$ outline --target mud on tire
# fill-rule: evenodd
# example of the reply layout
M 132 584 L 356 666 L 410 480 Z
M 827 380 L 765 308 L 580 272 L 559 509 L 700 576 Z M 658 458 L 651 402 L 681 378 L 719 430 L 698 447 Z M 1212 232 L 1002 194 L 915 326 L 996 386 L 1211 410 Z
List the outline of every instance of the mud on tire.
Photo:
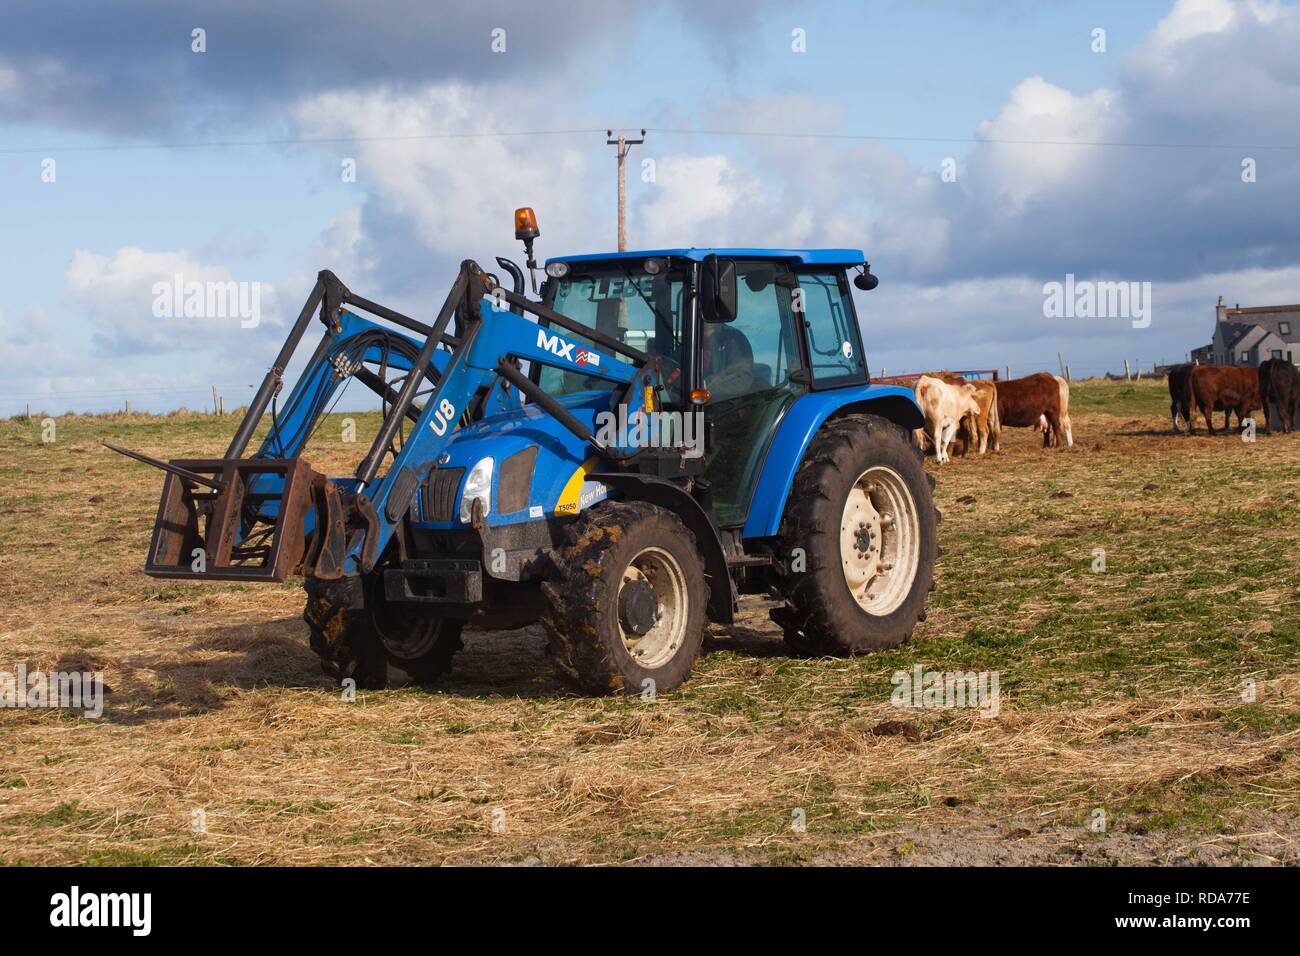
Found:
M 590 694 L 641 693 L 649 679 L 657 692 L 670 692 L 687 680 L 704 638 L 706 593 L 705 574 L 693 535 L 675 514 L 647 503 L 608 501 L 584 512 L 566 529 L 567 543 L 557 556 L 558 574 L 542 586 L 550 607 L 542 619 L 548 636 L 548 651 L 561 678 L 581 692 Z
M 937 554 L 937 515 L 931 495 L 932 484 L 915 449 L 901 428 L 876 415 L 849 415 L 828 424 L 812 441 L 791 487 L 780 529 L 780 552 L 786 563 L 779 576 L 779 588 L 788 603 L 770 612 L 771 619 L 782 628 L 787 644 L 799 654 L 844 656 L 894 648 L 909 639 L 918 620 L 924 620 L 926 599 L 933 586 L 934 565 Z M 869 585 L 855 586 L 869 608 L 859 601 L 848 582 L 864 568 L 877 570 L 862 577 Z M 895 530 L 894 552 L 890 553 L 890 521 L 911 526 L 907 535 Z M 913 515 L 893 515 L 910 496 Z M 804 567 L 799 572 L 790 558 L 802 548 Z M 901 575 L 897 583 L 888 579 L 890 570 Z M 879 588 L 875 598 L 869 596 L 871 588 Z M 892 562 L 896 568 L 879 570 Z
M 321 659 L 322 672 L 340 682 L 351 677 L 358 688 L 375 690 L 430 683 L 450 671 L 453 655 L 462 648 L 463 621 L 428 614 L 388 602 L 384 595 L 381 575 L 373 575 L 365 583 L 365 608 L 352 609 L 331 603 L 329 586 L 307 579 L 307 600 L 302 619 L 310 626 L 310 647 Z

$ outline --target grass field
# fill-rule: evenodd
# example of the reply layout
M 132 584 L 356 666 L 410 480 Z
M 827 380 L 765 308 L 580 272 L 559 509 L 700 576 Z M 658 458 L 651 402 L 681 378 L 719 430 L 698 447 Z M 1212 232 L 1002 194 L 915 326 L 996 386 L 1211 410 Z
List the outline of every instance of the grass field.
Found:
M 161 475 L 102 449 L 105 439 L 163 458 L 219 456 L 236 422 L 202 415 L 59 417 L 56 442 L 42 444 L 40 421 L 0 421 L 0 667 L 103 670 L 110 692 L 98 721 L 59 711 L 0 710 L 0 861 L 11 863 L 196 864 L 256 863 L 637 862 L 993 863 L 1300 862 L 1300 436 L 1170 436 L 1164 382 L 1078 382 L 1071 395 L 1075 448 L 1045 451 L 1027 430 L 1008 431 L 1005 451 L 936 468 L 942 556 L 928 619 L 901 650 L 843 661 L 790 657 L 762 607 L 748 606 L 738 626 L 712 631 L 690 684 L 655 701 L 574 698 L 550 674 L 539 629 L 470 635 L 453 674 L 434 689 L 361 694 L 350 704 L 322 676 L 307 646 L 300 587 L 156 581 L 141 573 Z M 999 671 L 1002 706 L 996 718 L 967 709 L 894 709 L 890 676 L 919 664 L 927 670 Z M 309 458 L 336 475 L 358 453 L 329 421 Z M 1094 572 L 1095 549 L 1105 549 L 1105 571 Z M 359 416 L 360 442 L 376 424 Z

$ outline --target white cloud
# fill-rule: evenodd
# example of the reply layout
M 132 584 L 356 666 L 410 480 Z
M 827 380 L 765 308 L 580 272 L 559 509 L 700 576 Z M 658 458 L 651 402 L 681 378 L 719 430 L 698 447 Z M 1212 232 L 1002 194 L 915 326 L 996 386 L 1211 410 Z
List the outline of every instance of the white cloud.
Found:
M 65 274 L 65 287 L 72 301 L 83 310 L 95 331 L 93 337 L 100 349 L 110 354 L 137 354 L 189 349 L 202 355 L 224 350 L 245 351 L 256 330 L 243 324 L 247 320 L 231 306 L 226 316 L 184 316 L 182 307 L 166 310 L 176 315 L 155 316 L 155 302 L 159 297 L 158 286 L 172 286 L 178 276 L 183 284 L 198 283 L 227 284 L 233 282 L 256 284 L 257 324 L 277 324 L 279 317 L 273 288 L 250 278 L 236 276 L 227 267 L 202 264 L 185 251 L 150 252 L 128 245 L 105 257 L 86 250 L 77 250 Z
M 984 175 L 988 186 L 996 195 L 1008 199 L 1017 211 L 1034 197 L 1081 176 L 1095 159 L 1094 150 L 1084 147 L 1031 145 L 1005 141 L 1103 142 L 1112 139 L 1123 123 L 1115 110 L 1115 93 L 1102 88 L 1080 97 L 1035 75 L 1016 85 L 996 119 L 980 123 L 979 133 L 982 138 L 1001 141 L 982 145 L 970 165 L 972 177 Z
M 1156 51 L 1171 51 L 1190 40 L 1208 33 L 1222 33 L 1237 19 L 1237 10 L 1229 0 L 1177 0 L 1171 10 L 1156 26 L 1148 40 L 1148 49 Z M 1257 9 L 1264 5 L 1255 5 Z
M 587 223 L 592 180 L 583 153 L 560 138 L 476 136 L 450 139 L 425 138 L 432 134 L 468 134 L 519 126 L 518 118 L 540 104 L 534 95 L 500 97 L 456 83 L 433 85 L 413 94 L 378 91 L 366 93 L 329 93 L 303 102 L 293 111 L 305 135 L 316 137 L 356 137 L 357 182 L 365 191 L 395 209 L 429 248 L 457 261 L 468 256 L 490 263 L 506 241 L 513 241 L 512 217 L 515 206 L 536 205 L 549 248 L 572 248 Z M 367 137 L 398 137 L 384 142 L 363 142 Z
M 755 224 L 770 220 L 771 212 L 762 195 L 758 178 L 749 170 L 739 167 L 726 156 L 717 154 L 699 156 L 680 153 L 660 157 L 656 162 L 656 181 L 650 189 L 650 198 L 638 207 L 637 244 L 650 248 L 702 245 L 753 244 Z

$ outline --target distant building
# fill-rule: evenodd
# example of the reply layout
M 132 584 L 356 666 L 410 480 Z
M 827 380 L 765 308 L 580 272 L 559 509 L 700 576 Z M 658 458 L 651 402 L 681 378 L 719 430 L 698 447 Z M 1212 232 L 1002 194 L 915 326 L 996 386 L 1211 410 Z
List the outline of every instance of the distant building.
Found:
M 1235 365 L 1257 365 L 1271 358 L 1282 358 L 1295 365 L 1300 355 L 1300 304 L 1252 307 L 1227 307 L 1220 295 L 1216 309 L 1216 321 L 1211 344 L 1191 351 L 1191 360 L 1206 364 Z

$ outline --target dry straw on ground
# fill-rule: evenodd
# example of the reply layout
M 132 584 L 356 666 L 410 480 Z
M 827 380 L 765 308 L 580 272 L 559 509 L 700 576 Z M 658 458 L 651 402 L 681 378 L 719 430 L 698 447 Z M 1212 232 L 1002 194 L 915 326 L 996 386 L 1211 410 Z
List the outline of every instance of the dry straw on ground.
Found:
M 1300 554 L 1300 436 L 1263 437 L 1251 446 L 1232 438 L 1169 437 L 1156 384 L 1077 387 L 1073 450 L 1044 452 L 1027 432 L 1012 432 L 1003 454 L 957 461 L 938 470 L 944 556 L 930 617 L 904 650 L 850 661 L 791 658 L 761 607 L 749 605 L 737 626 L 713 632 L 690 685 L 655 702 L 573 698 L 551 676 L 539 631 L 472 635 L 452 677 L 434 689 L 366 694 L 350 705 L 322 678 L 306 645 L 299 589 L 153 581 L 140 574 L 159 478 L 99 447 L 101 437 L 167 458 L 217 453 L 234 423 L 204 416 L 60 418 L 61 440 L 42 446 L 37 423 L 0 423 L 0 670 L 19 664 L 102 670 L 111 692 L 100 721 L 63 713 L 0 710 L 0 861 L 13 862 L 303 863 L 864 861 L 868 862 L 1297 861 L 1300 691 L 1296 556 Z M 997 718 L 966 710 L 899 710 L 890 705 L 890 674 L 918 663 L 931 670 L 999 670 L 1004 679 Z M 338 470 L 353 450 L 325 439 L 313 455 Z M 1106 548 L 1106 573 L 1089 570 L 1097 547 Z M 1106 813 L 1106 833 L 1089 830 L 1096 809 Z

